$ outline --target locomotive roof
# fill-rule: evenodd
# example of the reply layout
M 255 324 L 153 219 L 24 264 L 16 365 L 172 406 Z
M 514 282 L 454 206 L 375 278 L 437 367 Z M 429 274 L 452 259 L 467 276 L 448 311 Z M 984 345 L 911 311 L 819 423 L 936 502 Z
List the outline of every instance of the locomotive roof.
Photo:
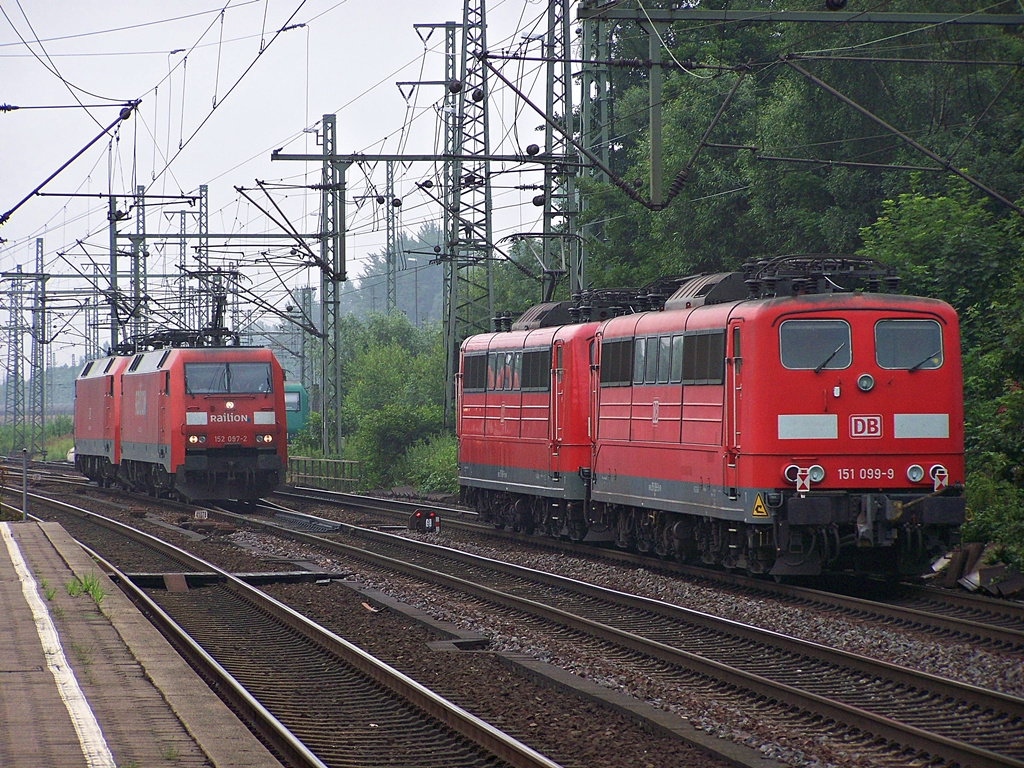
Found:
M 898 294 L 851 292 L 818 294 L 738 300 L 716 304 L 707 304 L 689 308 L 667 309 L 662 312 L 648 312 L 638 315 L 620 316 L 606 322 L 603 328 L 605 335 L 618 335 L 651 333 L 666 329 L 680 330 L 684 325 L 688 329 L 723 328 L 730 318 L 741 314 L 748 321 L 757 318 L 771 322 L 788 315 L 807 313 L 836 312 L 841 314 L 864 311 L 874 311 L 894 313 L 928 313 L 944 323 L 955 322 L 955 312 L 946 302 L 931 298 Z

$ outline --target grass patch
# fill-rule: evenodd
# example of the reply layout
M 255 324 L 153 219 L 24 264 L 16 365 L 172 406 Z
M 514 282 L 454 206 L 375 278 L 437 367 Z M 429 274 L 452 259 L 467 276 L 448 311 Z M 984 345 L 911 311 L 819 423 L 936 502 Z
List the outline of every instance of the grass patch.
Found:
M 106 593 L 102 587 L 99 578 L 94 574 L 90 574 L 81 579 L 76 577 L 66 584 L 66 590 L 71 597 L 77 597 L 83 594 L 87 594 L 93 599 L 98 607 Z
M 168 745 L 161 750 L 161 756 L 164 760 L 171 761 L 177 760 L 180 751 L 173 745 Z

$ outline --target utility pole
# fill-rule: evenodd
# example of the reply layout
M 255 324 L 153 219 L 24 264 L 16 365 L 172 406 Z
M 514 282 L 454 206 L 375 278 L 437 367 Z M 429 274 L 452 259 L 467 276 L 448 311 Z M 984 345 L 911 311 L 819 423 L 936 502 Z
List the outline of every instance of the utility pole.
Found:
M 602 18 L 592 18 L 582 22 L 582 58 L 585 62 L 582 67 L 580 112 L 581 118 L 580 139 L 583 147 L 600 159 L 604 168 L 611 167 L 611 138 L 613 101 L 611 91 L 610 62 L 610 24 Z M 589 288 L 585 272 L 588 244 L 602 238 L 601 225 L 590 223 L 581 227 L 580 260 L 584 273 L 579 281 L 582 290 Z M 588 172 L 593 179 L 600 183 L 606 183 L 610 180 L 599 167 L 591 166 Z M 587 209 L 587 197 L 580 195 L 580 213 Z
M 464 7 L 459 64 L 456 71 L 454 28 L 446 24 L 446 80 L 448 84 L 444 107 L 446 153 L 453 158 L 445 163 L 444 188 L 446 241 L 443 256 L 445 260 L 443 333 L 446 350 L 446 382 L 443 414 L 446 427 L 453 424 L 455 384 L 460 344 L 469 335 L 490 331 L 494 312 L 491 207 L 490 151 L 487 67 L 478 55 L 486 52 L 486 0 L 465 0 Z
M 397 220 L 397 215 L 402 203 L 401 199 L 396 197 L 394 193 L 394 161 L 386 161 L 386 185 L 384 198 L 386 210 L 386 260 L 387 282 L 386 312 L 390 314 L 397 310 L 397 273 L 400 269 L 404 269 L 404 265 L 400 267 L 401 256 L 398 245 Z
M 322 443 L 324 456 L 340 455 L 341 417 L 341 392 L 340 321 L 339 314 L 341 285 L 346 280 L 345 253 L 345 173 L 349 164 L 336 161 L 336 115 L 324 114 L 322 122 L 321 230 L 320 243 L 321 271 L 321 310 L 324 345 L 322 376 L 324 396 L 323 402 Z
M 42 238 L 36 238 L 36 262 L 34 280 L 34 299 L 32 309 L 32 316 L 30 384 L 29 431 L 30 437 L 29 452 L 31 456 L 41 455 L 44 460 L 46 456 L 45 437 L 46 413 L 46 354 L 48 338 L 48 328 L 46 312 L 46 283 L 48 276 L 44 274 L 44 251 Z
M 132 300 L 130 319 L 130 336 L 138 340 L 148 332 L 148 322 L 146 309 L 144 305 L 148 282 L 146 278 L 148 249 L 146 245 L 146 218 L 145 185 L 138 185 L 136 189 L 135 212 L 135 235 L 130 237 L 131 250 Z
M 544 301 L 550 301 L 559 277 L 565 273 L 567 261 L 570 278 L 570 295 L 587 287 L 586 269 L 576 230 L 577 216 L 576 168 L 574 162 L 563 165 L 545 165 L 543 185 L 543 237 Z M 572 157 L 574 149 L 566 137 L 575 135 L 573 123 L 574 116 L 572 92 L 570 25 L 570 0 L 551 0 L 548 4 L 547 32 L 544 44 L 547 74 L 545 111 L 549 118 L 545 123 L 544 153 L 549 157 L 557 156 Z
M 12 280 L 9 294 L 8 353 L 6 403 L 6 414 L 8 422 L 12 425 L 12 433 L 11 456 L 21 449 L 27 447 L 25 416 L 25 384 L 23 372 L 23 345 L 22 334 L 24 329 L 23 308 L 23 277 L 21 265 L 17 265 L 15 272 L 4 273 L 4 277 Z
M 120 321 L 118 303 L 118 264 L 117 235 L 117 222 L 127 215 L 117 209 L 117 197 L 112 194 L 109 198 L 108 216 L 109 228 L 109 257 L 110 261 L 109 282 L 109 293 L 107 298 L 110 308 L 110 350 L 116 348 L 119 342 L 120 328 Z

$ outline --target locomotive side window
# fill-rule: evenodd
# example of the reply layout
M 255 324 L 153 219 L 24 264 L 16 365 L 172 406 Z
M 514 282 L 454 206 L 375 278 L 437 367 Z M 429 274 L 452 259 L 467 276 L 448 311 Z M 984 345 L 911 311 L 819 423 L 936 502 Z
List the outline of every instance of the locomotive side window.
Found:
M 682 363 L 682 384 L 687 385 L 723 384 L 724 377 L 725 330 L 716 330 L 689 332 L 684 335 Z
M 633 339 L 617 339 L 608 341 L 602 340 L 601 345 L 600 382 L 601 386 L 629 386 L 632 380 L 633 350 Z
M 646 338 L 646 345 L 647 349 L 646 358 L 646 366 L 644 380 L 645 383 L 655 383 L 659 366 L 658 361 L 659 339 L 655 337 Z
M 943 362 L 943 354 L 941 330 L 938 322 L 931 320 L 904 320 L 882 320 L 875 324 L 875 351 L 877 364 L 883 369 L 914 370 L 940 368 Z
M 486 354 L 478 354 L 474 355 L 465 355 L 464 360 L 463 385 L 464 391 L 484 391 L 486 387 L 487 377 L 487 358 Z M 293 393 L 297 395 L 300 393 Z
M 668 383 L 670 379 L 671 359 L 671 350 L 672 338 L 668 336 L 664 336 L 660 338 L 659 347 L 659 357 L 657 383 Z
M 683 335 L 676 335 L 672 337 L 672 349 L 671 366 L 670 383 L 679 383 L 682 381 L 683 361 Z
M 525 391 L 547 391 L 550 387 L 551 352 L 549 348 L 525 350 L 522 355 L 521 389 Z
M 851 334 L 849 324 L 842 320 L 787 320 L 780 325 L 780 355 L 782 364 L 786 369 L 820 371 L 826 369 L 845 369 L 851 365 Z
M 272 391 L 271 367 L 269 363 L 186 363 L 184 367 L 186 391 L 191 394 L 247 394 L 268 393 Z
M 647 348 L 644 339 L 637 339 L 634 348 L 634 361 L 633 376 L 632 380 L 634 384 L 643 384 L 646 368 L 646 354 Z

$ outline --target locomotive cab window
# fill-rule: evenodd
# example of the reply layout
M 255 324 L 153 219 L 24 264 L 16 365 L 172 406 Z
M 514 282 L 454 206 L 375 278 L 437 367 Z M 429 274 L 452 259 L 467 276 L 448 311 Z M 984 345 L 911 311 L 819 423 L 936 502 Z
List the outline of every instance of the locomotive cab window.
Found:
M 285 391 L 284 396 L 285 410 L 291 412 L 301 412 L 301 393 L 297 391 Z
M 812 370 L 819 373 L 821 370 L 844 369 L 851 365 L 851 335 L 850 326 L 845 320 L 787 320 L 781 324 L 779 333 L 781 362 L 785 368 L 796 370 Z
M 186 363 L 184 367 L 186 391 L 191 394 L 264 394 L 272 391 L 271 367 L 269 363 Z
M 875 324 L 875 348 L 876 362 L 880 368 L 911 371 L 940 368 L 943 362 L 943 353 L 941 329 L 938 322 L 931 320 L 881 320 Z

